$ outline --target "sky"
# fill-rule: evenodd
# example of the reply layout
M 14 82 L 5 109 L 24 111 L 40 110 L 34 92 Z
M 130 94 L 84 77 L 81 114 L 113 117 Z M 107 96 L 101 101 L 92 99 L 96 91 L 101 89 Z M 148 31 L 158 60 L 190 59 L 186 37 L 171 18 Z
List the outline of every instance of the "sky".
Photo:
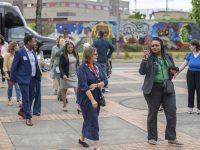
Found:
M 160 8 L 165 9 L 166 7 L 166 0 L 136 0 L 137 1 L 136 4 L 137 4 L 136 7 L 138 9 L 147 9 Z M 191 1 L 193 0 L 168 0 L 168 8 L 171 9 L 182 10 L 187 11 L 191 11 L 192 9 Z M 135 10 L 135 0 L 124 0 L 125 1 L 129 1 L 130 3 L 130 11 Z

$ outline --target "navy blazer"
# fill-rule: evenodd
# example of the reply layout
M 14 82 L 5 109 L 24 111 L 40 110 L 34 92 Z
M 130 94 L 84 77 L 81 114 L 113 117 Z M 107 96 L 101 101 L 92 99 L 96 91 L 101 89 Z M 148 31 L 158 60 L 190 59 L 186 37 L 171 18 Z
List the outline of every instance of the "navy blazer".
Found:
M 97 79 L 93 72 L 91 71 L 90 70 L 84 62 L 83 65 L 82 63 L 78 69 L 77 73 L 78 77 L 78 81 L 77 98 L 77 103 L 81 106 L 87 106 L 92 103 L 91 102 L 86 94 L 87 90 L 89 90 L 89 86 L 94 83 L 97 83 Z M 104 72 L 102 67 L 98 64 L 94 64 L 98 67 L 98 72 L 100 80 L 104 82 L 104 87 L 107 86 L 108 82 L 107 78 Z M 100 93 L 100 89 L 96 88 L 95 90 L 91 91 L 94 98 L 97 102 L 99 101 L 100 97 L 102 94 Z
M 10 75 L 10 80 L 14 82 L 16 82 L 20 84 L 30 84 L 30 83 L 32 76 L 32 70 L 30 60 L 27 53 L 25 48 L 21 48 L 15 52 L 14 58 L 11 66 Z M 37 58 L 34 52 L 33 51 L 34 58 L 35 56 L 36 68 L 36 79 L 40 79 L 39 78 L 41 75 L 41 71 L 40 71 Z

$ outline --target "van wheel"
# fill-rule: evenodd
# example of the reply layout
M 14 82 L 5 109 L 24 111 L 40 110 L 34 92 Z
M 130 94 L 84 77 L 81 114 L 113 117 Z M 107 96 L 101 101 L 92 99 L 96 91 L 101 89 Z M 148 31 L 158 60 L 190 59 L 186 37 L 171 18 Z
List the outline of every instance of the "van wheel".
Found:
M 52 56 L 48 55 L 44 55 L 44 64 L 42 69 L 41 67 L 42 71 L 50 71 L 51 70 L 50 63 L 50 57 Z

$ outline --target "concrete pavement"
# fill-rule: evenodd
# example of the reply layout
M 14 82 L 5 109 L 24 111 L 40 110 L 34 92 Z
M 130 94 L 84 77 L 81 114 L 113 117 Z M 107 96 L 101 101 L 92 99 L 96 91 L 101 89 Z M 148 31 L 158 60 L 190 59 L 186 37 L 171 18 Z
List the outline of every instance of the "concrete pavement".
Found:
M 147 149 L 177 150 L 183 149 L 187 150 L 196 149 L 194 150 L 200 149 L 200 130 L 199 126 L 200 122 L 200 115 L 194 114 L 191 115 L 187 114 L 187 94 L 185 76 L 186 70 L 175 80 L 175 82 L 177 97 L 177 137 L 186 144 L 181 147 L 169 146 L 164 138 L 165 126 L 165 116 L 163 112 L 159 113 L 158 120 L 159 140 L 158 145 L 154 146 L 147 144 L 146 140 L 147 134 L 146 130 L 147 106 L 142 93 L 141 88 L 143 81 L 143 76 L 138 74 L 138 68 L 139 64 L 127 64 L 121 65 L 114 64 L 113 72 L 111 78 L 109 87 L 111 92 L 106 94 L 107 106 L 102 108 L 100 116 L 100 139 L 103 150 L 142 150 Z M 81 131 L 82 122 L 83 122 L 81 115 L 77 114 L 74 94 L 71 89 L 68 95 L 69 103 L 68 112 L 62 112 L 62 103 L 57 101 L 55 95 L 53 95 L 52 82 L 49 78 L 49 73 L 44 73 L 42 83 L 42 115 L 39 117 L 34 116 L 33 119 L 34 126 L 30 127 L 26 126 L 23 119 L 22 119 L 16 115 L 19 108 L 15 102 L 12 107 L 7 105 L 6 88 L 0 88 L 0 150 L 65 150 L 69 150 L 82 149 L 78 143 L 78 139 Z M 92 150 L 92 141 L 87 141 L 91 146 Z

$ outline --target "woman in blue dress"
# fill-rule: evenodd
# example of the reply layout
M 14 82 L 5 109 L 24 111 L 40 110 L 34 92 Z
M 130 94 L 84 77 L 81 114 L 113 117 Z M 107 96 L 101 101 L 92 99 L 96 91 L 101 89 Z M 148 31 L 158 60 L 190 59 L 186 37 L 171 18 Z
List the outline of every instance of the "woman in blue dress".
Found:
M 98 118 L 100 110 L 100 106 L 98 104 L 99 100 L 102 95 L 101 90 L 101 88 L 105 87 L 108 83 L 106 75 L 105 75 L 103 70 L 100 65 L 96 64 L 95 63 L 97 59 L 97 53 L 96 49 L 92 47 L 89 47 L 84 50 L 83 57 L 83 61 L 82 65 L 78 68 L 78 73 L 77 71 L 78 77 L 78 83 L 77 98 L 77 102 L 80 106 L 82 111 L 83 118 L 84 120 L 82 128 L 82 134 L 80 137 L 78 142 L 84 147 L 89 147 L 89 146 L 85 141 L 84 143 L 85 138 L 89 139 L 94 141 L 95 150 L 99 150 L 100 149 L 99 144 L 99 127 Z

